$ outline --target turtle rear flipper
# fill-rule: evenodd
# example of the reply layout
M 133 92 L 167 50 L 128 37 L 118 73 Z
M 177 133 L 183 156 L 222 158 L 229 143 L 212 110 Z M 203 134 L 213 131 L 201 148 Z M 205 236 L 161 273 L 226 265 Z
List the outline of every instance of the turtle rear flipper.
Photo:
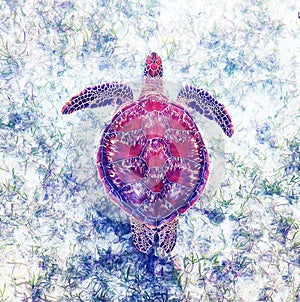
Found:
M 173 221 L 162 226 L 157 229 L 158 238 L 158 243 L 159 247 L 163 248 L 166 253 L 168 253 L 172 251 L 176 243 L 177 235 L 178 216 Z
M 193 86 L 187 85 L 181 89 L 177 97 L 177 101 L 185 104 L 191 108 L 196 110 L 199 113 L 203 115 L 207 118 L 211 120 L 215 120 L 219 125 L 227 136 L 230 137 L 233 135 L 234 131 L 233 126 L 230 115 L 228 113 L 224 105 L 220 103 L 213 97 L 207 92 L 202 89 Z
M 176 218 L 171 222 L 164 225 L 160 227 L 152 229 L 145 224 L 139 222 L 131 218 L 131 223 L 133 242 L 136 248 L 140 251 L 144 253 L 148 253 L 152 246 L 156 245 L 156 239 L 158 235 L 158 240 L 157 245 L 163 249 L 167 253 L 172 251 L 176 243 L 178 218 Z
M 115 107 L 119 106 L 124 103 L 133 101 L 133 94 L 132 90 L 129 86 L 122 83 L 114 82 L 110 83 L 104 83 L 89 87 L 86 88 L 78 94 L 72 97 L 69 101 L 65 103 L 61 110 L 62 114 L 69 114 L 75 111 L 84 109 L 89 108 L 103 107 L 109 105 Z
M 135 246 L 140 252 L 145 253 L 147 254 L 155 242 L 156 229 L 152 229 L 132 218 L 130 220 L 131 224 L 132 236 L 133 242 Z

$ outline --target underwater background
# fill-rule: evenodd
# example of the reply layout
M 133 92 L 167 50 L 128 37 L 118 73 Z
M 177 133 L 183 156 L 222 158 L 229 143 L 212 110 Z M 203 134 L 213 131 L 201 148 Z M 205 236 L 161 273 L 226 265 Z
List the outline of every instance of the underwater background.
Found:
M 165 1 L 161 0 L 123 1 L 69 1 L 1 0 L 0 6 L 0 301 L 246 301 L 300 301 L 300 214 L 299 95 L 300 1 L 263 0 L 259 1 Z M 109 201 L 97 176 L 95 157 L 99 135 L 114 113 L 114 109 L 87 110 L 63 117 L 60 111 L 64 103 L 86 86 L 111 81 L 131 82 L 137 94 L 141 85 L 145 56 L 155 50 L 163 58 L 164 78 L 171 82 L 168 93 L 176 95 L 177 84 L 191 84 L 205 89 L 225 105 L 233 120 L 235 132 L 231 139 L 219 135 L 211 123 L 205 123 L 202 117 L 191 112 L 198 123 L 211 155 L 211 174 L 208 186 L 200 200 L 179 219 L 177 245 L 168 257 L 158 257 L 153 251 L 148 255 L 138 252 L 132 244 L 128 217 Z

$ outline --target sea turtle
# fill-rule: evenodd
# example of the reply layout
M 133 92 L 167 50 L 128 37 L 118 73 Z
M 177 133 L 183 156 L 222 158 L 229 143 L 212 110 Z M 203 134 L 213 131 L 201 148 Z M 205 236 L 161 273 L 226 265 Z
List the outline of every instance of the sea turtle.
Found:
M 177 97 L 177 102 L 171 102 L 163 92 L 163 74 L 162 59 L 153 51 L 146 59 L 142 90 L 138 100 L 134 101 L 132 89 L 128 85 L 116 82 L 104 83 L 86 88 L 66 102 L 62 109 L 62 114 L 69 114 L 80 109 L 113 106 L 119 109 L 102 133 L 96 159 L 98 174 L 111 200 L 115 202 L 120 208 L 130 215 L 133 242 L 137 249 L 144 253 L 148 253 L 152 246 L 160 247 L 168 254 L 175 246 L 177 233 L 178 215 L 184 213 L 198 200 L 204 189 L 209 175 L 209 156 L 200 132 L 196 124 L 187 109 L 189 107 L 211 120 L 215 120 L 229 138 L 233 135 L 233 127 L 231 119 L 224 106 L 202 89 L 188 85 L 182 88 Z

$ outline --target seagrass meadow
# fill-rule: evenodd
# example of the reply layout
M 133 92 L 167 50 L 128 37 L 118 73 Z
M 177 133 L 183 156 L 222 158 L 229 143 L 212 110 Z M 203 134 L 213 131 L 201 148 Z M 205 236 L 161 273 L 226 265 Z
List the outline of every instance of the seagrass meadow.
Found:
M 209 1 L 117 0 L 52 1 L 42 0 L 2 0 L 0 4 L 0 277 L 0 301 L 73 301 L 156 301 L 184 301 L 293 302 L 300 301 L 300 199 L 299 94 L 300 7 L 298 1 L 260 0 Z M 211 122 L 191 111 L 210 152 L 211 172 L 207 187 L 198 202 L 179 219 L 177 244 L 170 254 L 162 256 L 151 250 L 149 254 L 139 253 L 132 244 L 129 219 L 107 196 L 98 178 L 95 159 L 101 131 L 109 122 L 115 112 L 114 108 L 87 110 L 63 116 L 60 109 L 68 99 L 88 86 L 104 82 L 122 81 L 131 85 L 137 96 L 141 85 L 145 58 L 153 50 L 162 57 L 167 94 L 175 101 L 180 84 L 191 84 L 204 89 L 225 105 L 232 118 L 235 132 L 231 139 L 222 136 Z

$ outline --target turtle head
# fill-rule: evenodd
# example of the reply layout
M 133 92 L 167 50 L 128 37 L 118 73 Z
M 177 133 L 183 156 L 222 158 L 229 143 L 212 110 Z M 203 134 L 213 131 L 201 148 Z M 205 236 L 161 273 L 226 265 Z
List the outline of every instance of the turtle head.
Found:
M 163 76 L 163 72 L 162 61 L 160 57 L 154 52 L 153 52 L 151 53 L 150 53 L 146 60 L 146 62 L 144 72 L 144 76 L 149 76 L 153 78 L 157 77 L 161 77 Z

